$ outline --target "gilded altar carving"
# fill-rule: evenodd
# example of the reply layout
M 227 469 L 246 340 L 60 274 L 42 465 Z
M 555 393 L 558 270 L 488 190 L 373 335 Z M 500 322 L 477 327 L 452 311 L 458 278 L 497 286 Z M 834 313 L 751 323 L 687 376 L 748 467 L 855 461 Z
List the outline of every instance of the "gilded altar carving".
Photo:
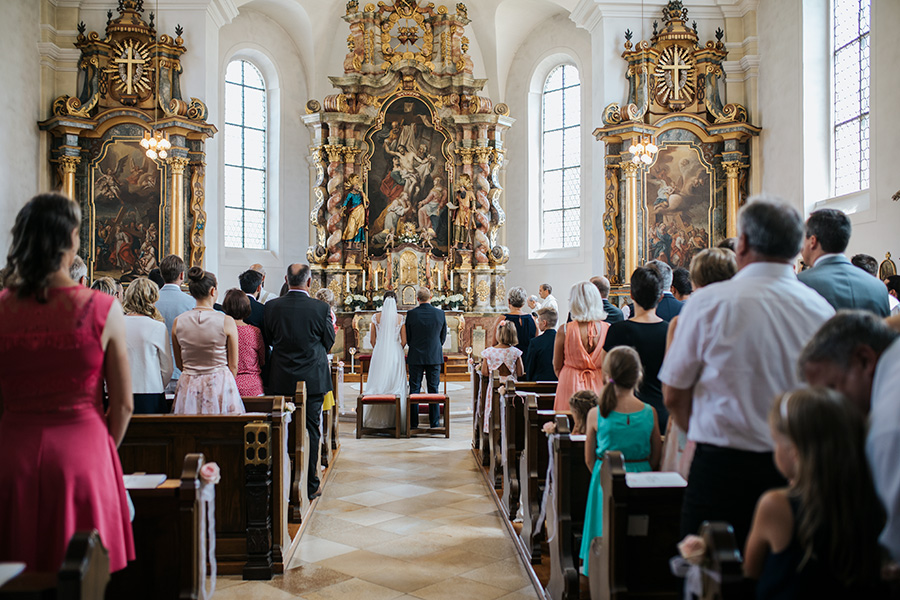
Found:
M 190 239 L 190 266 L 202 266 L 205 249 L 204 242 L 204 234 L 206 222 L 206 213 L 204 209 L 205 187 L 205 165 L 200 161 L 192 166 L 190 211 L 192 216 L 192 223 Z
M 605 211 L 603 217 L 603 226 L 606 237 L 604 248 L 608 278 L 611 284 L 619 284 L 618 229 L 617 223 L 619 211 L 619 178 L 616 168 L 612 166 L 606 169 L 605 182 Z

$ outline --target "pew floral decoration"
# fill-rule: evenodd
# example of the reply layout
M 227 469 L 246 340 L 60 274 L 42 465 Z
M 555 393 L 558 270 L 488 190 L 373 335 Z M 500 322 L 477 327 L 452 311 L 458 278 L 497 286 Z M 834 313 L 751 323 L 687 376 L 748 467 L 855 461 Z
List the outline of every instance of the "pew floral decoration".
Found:
M 700 536 L 694 535 L 687 535 L 677 546 L 682 558 L 692 564 L 697 565 L 701 563 L 707 549 L 705 541 Z
M 206 462 L 201 466 L 199 474 L 200 484 L 200 522 L 206 526 L 206 535 L 200 534 L 199 556 L 197 578 L 201 583 L 200 596 L 201 600 L 210 600 L 215 592 L 217 572 L 217 563 L 215 553 L 216 543 L 215 520 L 215 488 L 221 479 L 221 471 L 216 462 Z M 208 587 L 206 582 L 207 560 L 209 564 L 210 579 Z
M 294 402 L 286 402 L 285 405 L 285 411 L 292 414 L 296 411 L 296 406 Z
M 201 467 L 200 474 L 201 481 L 206 484 L 210 484 L 215 485 L 219 483 L 221 479 L 221 474 L 219 466 L 214 462 L 207 462 Z
M 549 436 L 557 432 L 556 423 L 552 421 L 548 421 L 543 424 L 542 429 L 545 434 Z
M 706 544 L 702 538 L 696 535 L 688 535 L 677 545 L 680 555 L 670 559 L 670 571 L 677 577 L 684 578 L 684 597 L 703 596 L 703 584 L 704 574 L 714 578 L 716 576 L 703 566 L 704 559 L 707 549 Z

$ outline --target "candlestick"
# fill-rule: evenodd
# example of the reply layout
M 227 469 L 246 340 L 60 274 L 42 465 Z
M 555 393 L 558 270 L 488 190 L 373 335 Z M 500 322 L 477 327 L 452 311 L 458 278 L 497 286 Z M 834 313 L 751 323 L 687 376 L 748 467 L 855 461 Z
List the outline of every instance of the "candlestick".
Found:
M 362 271 L 362 288 L 364 292 L 366 288 L 366 271 L 364 268 Z
M 346 275 L 345 273 L 346 285 L 346 290 L 348 294 L 350 291 L 350 277 L 348 272 Z
M 380 271 L 378 267 L 376 265 L 374 272 L 374 291 L 378 292 L 379 288 L 379 275 Z
M 450 273 L 450 286 L 451 292 L 454 288 L 454 277 L 455 271 L 451 270 Z

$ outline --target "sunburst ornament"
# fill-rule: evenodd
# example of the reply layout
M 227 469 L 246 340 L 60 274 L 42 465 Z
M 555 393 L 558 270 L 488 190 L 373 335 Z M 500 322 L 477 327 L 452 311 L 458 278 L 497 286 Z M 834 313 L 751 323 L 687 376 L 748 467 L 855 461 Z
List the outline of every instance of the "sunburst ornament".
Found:
M 665 49 L 658 60 L 654 73 L 656 80 L 656 99 L 660 104 L 679 107 L 685 106 L 693 102 L 695 91 L 695 69 L 692 57 L 688 50 L 681 46 L 673 45 Z
M 119 93 L 123 93 L 127 96 L 142 95 L 150 91 L 151 83 L 147 65 L 149 58 L 149 48 L 147 43 L 139 43 L 133 39 L 127 39 L 122 42 L 116 42 L 114 49 L 114 57 L 111 61 L 111 66 L 110 70 L 114 76 L 115 88 Z

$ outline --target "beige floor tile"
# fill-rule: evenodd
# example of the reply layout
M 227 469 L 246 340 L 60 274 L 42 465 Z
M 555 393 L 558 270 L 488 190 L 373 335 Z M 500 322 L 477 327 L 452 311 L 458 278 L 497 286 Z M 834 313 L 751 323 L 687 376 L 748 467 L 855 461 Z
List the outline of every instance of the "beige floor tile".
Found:
M 370 507 L 403 500 L 401 497 L 376 491 L 368 491 L 340 498 L 341 500 Z
M 395 518 L 374 524 L 372 527 L 386 531 L 406 536 L 419 533 L 440 527 L 442 525 L 436 522 L 407 516 L 396 517 L 393 513 L 388 513 L 393 515 Z
M 468 572 L 462 573 L 460 577 L 480 582 L 509 591 L 516 591 L 522 588 L 522 581 L 528 581 L 528 575 L 519 557 L 514 556 Z
M 413 596 L 426 600 L 451 600 L 468 599 L 493 600 L 507 594 L 506 590 L 467 579 L 461 578 L 451 578 L 412 592 Z
M 314 536 L 310 534 L 304 534 L 299 543 L 294 558 L 295 561 L 300 561 L 312 563 L 318 562 L 329 558 L 350 552 L 356 551 L 358 548 Z
M 396 495 L 402 498 L 408 498 L 419 497 L 435 493 L 435 489 L 431 487 L 426 487 L 413 484 L 395 484 L 380 490 L 386 493 Z
M 363 526 L 372 526 L 380 523 L 397 519 L 398 517 L 397 513 L 391 512 L 369 507 L 366 507 L 359 510 L 336 514 L 334 518 Z
M 367 574 L 377 571 L 381 571 L 389 573 L 399 573 L 408 568 L 409 563 L 365 550 L 357 550 L 357 551 L 337 556 L 323 561 L 317 564 L 353 577 L 362 577 Z
M 368 551 L 394 558 L 406 560 L 417 560 L 423 556 L 443 550 L 457 542 L 448 536 L 433 536 L 427 531 L 420 534 L 410 536 L 391 542 L 368 547 Z
M 277 588 L 271 585 L 267 582 L 248 581 L 241 584 L 221 590 L 217 590 L 213 596 L 214 600 L 246 600 L 250 598 L 257 600 L 297 600 L 297 595 Z
M 353 527 L 355 528 L 342 531 L 338 531 L 320 534 L 322 538 L 357 548 L 365 548 L 395 541 L 403 537 L 403 535 L 371 527 Z
M 478 514 L 486 514 L 497 513 L 497 507 L 493 500 L 486 498 L 472 498 L 452 504 L 446 505 L 450 508 L 454 508 L 467 511 Z
M 480 538 L 477 543 L 473 545 L 471 549 L 473 552 L 482 554 L 488 557 L 504 558 L 518 555 L 515 543 L 508 537 Z
M 419 565 L 414 562 L 407 562 L 402 569 L 386 569 L 374 570 L 359 577 L 363 579 L 405 593 L 409 593 L 447 579 L 447 573 L 425 566 Z
M 305 595 L 306 600 L 344 600 L 351 599 L 380 600 L 392 600 L 403 594 L 401 592 L 360 579 L 354 578 L 334 585 L 327 587 Z
M 421 499 L 422 497 L 415 498 L 395 499 L 391 501 L 387 501 L 383 503 L 379 503 L 375 506 L 380 509 L 403 515 L 412 515 L 435 507 L 434 503 Z
M 536 600 L 542 598 L 535 590 L 533 586 L 529 585 L 511 593 L 501 597 L 497 600 Z
M 334 515 L 346 513 L 365 508 L 361 505 L 348 502 L 339 499 L 327 497 L 323 494 L 315 511 L 315 515 L 325 514 L 330 515 Z
M 348 580 L 352 576 L 323 565 L 306 563 L 302 563 L 286 570 L 284 574 L 267 583 L 277 588 L 298 596 Z
M 462 543 L 437 552 L 419 557 L 415 562 L 424 567 L 438 569 L 450 576 L 454 576 L 490 565 L 498 561 L 497 559 L 472 552 L 472 543 Z

